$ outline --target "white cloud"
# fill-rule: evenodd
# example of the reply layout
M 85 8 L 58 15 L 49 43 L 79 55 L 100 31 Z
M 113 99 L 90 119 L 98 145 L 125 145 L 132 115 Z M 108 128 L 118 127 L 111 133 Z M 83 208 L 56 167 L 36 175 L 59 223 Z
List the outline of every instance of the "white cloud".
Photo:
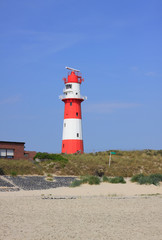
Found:
M 88 112 L 101 113 L 110 113 L 114 111 L 114 110 L 123 109 L 128 109 L 136 107 L 139 107 L 140 105 L 141 104 L 133 103 L 109 103 L 105 102 L 107 103 L 98 103 L 90 104 L 86 104 L 86 106 L 84 106 L 84 112 Z

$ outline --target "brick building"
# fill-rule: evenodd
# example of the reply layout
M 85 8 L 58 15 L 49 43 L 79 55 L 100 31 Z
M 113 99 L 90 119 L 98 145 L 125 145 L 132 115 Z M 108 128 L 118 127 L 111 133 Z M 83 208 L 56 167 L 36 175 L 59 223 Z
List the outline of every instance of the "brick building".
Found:
M 0 141 L 0 158 L 4 158 L 19 159 L 30 159 L 32 160 L 36 153 L 35 151 L 25 151 L 24 148 L 25 142 L 14 142 L 4 141 Z

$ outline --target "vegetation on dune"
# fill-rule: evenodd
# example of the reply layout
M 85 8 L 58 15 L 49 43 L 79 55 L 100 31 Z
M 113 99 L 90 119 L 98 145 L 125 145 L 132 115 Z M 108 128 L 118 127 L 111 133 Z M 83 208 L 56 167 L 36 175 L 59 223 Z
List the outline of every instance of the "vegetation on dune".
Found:
M 71 183 L 70 187 L 77 187 L 81 185 L 82 184 L 82 180 L 75 180 Z
M 110 150 L 110 151 L 93 153 L 75 154 L 59 154 L 37 153 L 34 161 L 22 160 L 4 159 L 0 159 L 0 175 L 6 174 L 11 175 L 15 171 L 17 175 L 30 174 L 42 174 L 46 173 L 58 175 L 88 176 L 88 175 L 101 177 L 105 176 L 114 177 L 131 177 L 138 174 L 142 174 L 145 176 L 152 174 L 162 174 L 162 150 L 151 150 L 131 151 Z M 111 156 L 111 164 L 109 168 L 109 156 L 110 152 L 116 152 L 116 154 Z
M 87 183 L 91 185 L 96 185 L 100 184 L 101 181 L 99 177 L 95 176 L 83 176 L 85 177 L 81 177 L 82 184 L 83 183 Z
M 103 176 L 103 182 L 116 183 L 122 183 L 122 184 L 126 183 L 126 182 L 122 176 L 116 177 L 110 177 L 112 178 L 105 176 Z
M 36 162 L 37 158 L 38 159 L 40 160 L 39 164 L 37 161 L 37 164 L 42 168 L 45 173 L 55 173 L 59 171 L 66 166 L 66 165 L 68 161 L 68 159 L 64 156 L 60 154 L 51 154 L 43 152 L 44 153 L 38 152 L 35 156 L 34 158 Z
M 60 174 L 65 175 L 75 175 L 79 176 L 90 175 L 96 175 L 101 177 L 104 175 L 113 177 L 114 176 L 132 177 L 134 175 L 142 173 L 146 175 L 158 173 L 162 173 L 162 150 L 152 150 L 132 151 L 128 151 L 110 150 L 117 153 L 116 155 L 112 155 L 110 168 L 109 165 L 109 157 L 110 151 L 93 153 L 86 154 L 86 153 L 77 155 L 73 154 L 66 155 L 66 158 L 69 160 L 64 169 L 60 170 Z
M 97 185 L 101 183 L 102 182 L 117 183 L 126 183 L 126 182 L 123 177 L 119 176 L 121 177 L 116 177 L 110 178 L 106 176 L 104 176 L 101 178 L 97 176 L 84 176 L 79 178 L 81 179 L 79 180 L 74 180 L 71 185 L 71 187 L 76 187 L 86 183 L 92 185 Z
M 43 171 L 38 165 L 34 164 L 30 161 L 26 160 L 22 160 L 4 159 L 0 159 L 0 175 L 9 175 L 13 176 L 22 175 L 34 175 L 32 174 L 42 175 L 43 173 Z
M 56 161 L 64 161 L 66 162 L 69 161 L 60 154 L 50 153 L 42 152 L 38 152 L 34 157 L 34 159 L 38 158 L 39 159 L 50 159 Z
M 34 157 L 34 161 L 35 159 L 46 160 L 52 160 L 56 162 L 62 162 L 67 163 L 68 161 L 68 159 L 67 159 L 60 154 L 51 154 L 44 152 L 38 152 Z
M 11 176 L 16 177 L 17 176 L 17 172 L 16 171 L 12 171 L 10 172 Z
M 153 174 L 146 176 L 142 174 L 139 174 L 132 177 L 131 180 L 132 182 L 136 182 L 140 184 L 150 184 L 159 185 L 159 184 L 162 180 L 162 174 L 160 174 L 156 173 L 158 174 Z
M 85 183 L 92 185 L 96 185 L 100 184 L 101 180 L 99 177 L 95 176 L 84 176 L 79 179 L 81 180 L 74 180 L 71 185 L 71 187 L 76 187 L 81 185 L 82 184 L 87 184 Z

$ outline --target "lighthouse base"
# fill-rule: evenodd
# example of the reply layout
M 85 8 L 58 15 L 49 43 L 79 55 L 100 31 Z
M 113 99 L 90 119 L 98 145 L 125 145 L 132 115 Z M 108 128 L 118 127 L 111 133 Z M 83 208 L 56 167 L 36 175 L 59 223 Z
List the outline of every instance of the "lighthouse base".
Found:
M 77 153 L 83 153 L 83 140 L 62 140 L 62 153 L 70 154 Z

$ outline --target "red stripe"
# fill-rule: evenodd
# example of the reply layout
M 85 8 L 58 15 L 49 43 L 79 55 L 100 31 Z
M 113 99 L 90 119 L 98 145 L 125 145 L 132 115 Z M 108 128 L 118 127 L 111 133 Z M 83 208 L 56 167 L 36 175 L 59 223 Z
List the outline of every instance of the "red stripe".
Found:
M 68 83 L 77 83 L 81 84 L 83 80 L 84 81 L 84 79 L 82 79 L 82 77 L 77 74 L 76 73 L 72 71 L 70 74 L 69 76 L 68 74 L 68 78 L 63 78 L 65 84 Z
M 64 115 L 64 119 L 71 118 L 81 119 L 82 118 L 81 113 L 81 105 L 82 99 L 63 99 L 63 100 L 65 103 Z
M 83 140 L 62 140 L 62 153 L 72 154 L 78 152 L 83 153 Z

